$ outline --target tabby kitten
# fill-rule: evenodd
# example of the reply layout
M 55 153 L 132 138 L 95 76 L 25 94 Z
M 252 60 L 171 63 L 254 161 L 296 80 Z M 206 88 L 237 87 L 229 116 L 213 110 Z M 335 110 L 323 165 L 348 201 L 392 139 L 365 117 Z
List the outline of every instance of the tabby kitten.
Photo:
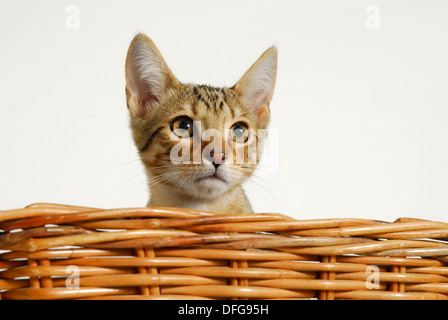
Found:
M 270 116 L 269 104 L 273 94 L 277 69 L 277 49 L 273 47 L 267 50 L 252 66 L 232 88 L 225 88 L 181 83 L 172 73 L 154 43 L 145 34 L 137 34 L 131 43 L 127 55 L 125 68 L 127 105 L 130 112 L 130 125 L 135 143 L 147 175 L 150 192 L 149 206 L 181 207 L 223 213 L 248 213 L 253 211 L 241 184 L 252 175 L 259 160 L 264 139 L 263 131 L 267 128 Z

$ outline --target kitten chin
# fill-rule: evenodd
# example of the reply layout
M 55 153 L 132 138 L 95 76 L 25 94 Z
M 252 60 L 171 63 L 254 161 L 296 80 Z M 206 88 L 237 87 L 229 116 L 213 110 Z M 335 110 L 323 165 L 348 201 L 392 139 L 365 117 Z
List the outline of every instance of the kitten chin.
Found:
M 230 187 L 229 183 L 222 179 L 216 176 L 207 176 L 200 178 L 196 179 L 193 183 L 197 192 L 196 193 L 203 199 L 213 199 L 221 195 L 227 191 Z
M 164 190 L 157 190 L 151 196 L 147 205 L 151 207 L 179 207 L 225 214 L 240 213 L 251 213 L 252 209 L 243 189 L 241 186 L 236 186 L 217 197 L 198 197 L 199 193 L 198 191 L 193 198 L 184 192 L 179 192 L 179 190 L 168 187 L 164 187 Z
M 233 87 L 225 88 L 181 83 L 174 75 L 151 39 L 139 33 L 132 41 L 128 50 L 125 67 L 127 104 L 130 115 L 130 125 L 136 146 L 147 173 L 150 192 L 149 206 L 180 207 L 223 213 L 244 213 L 253 211 L 241 185 L 252 175 L 261 155 L 264 136 L 261 132 L 267 128 L 270 116 L 269 104 L 274 90 L 277 68 L 277 50 L 273 47 L 267 50 L 236 83 Z

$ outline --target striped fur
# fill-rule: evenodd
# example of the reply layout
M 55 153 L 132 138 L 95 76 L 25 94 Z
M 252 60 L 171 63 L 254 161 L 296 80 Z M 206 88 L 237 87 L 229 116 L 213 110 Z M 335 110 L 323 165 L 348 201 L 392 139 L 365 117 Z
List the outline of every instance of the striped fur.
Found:
M 153 42 L 146 35 L 138 34 L 131 43 L 126 61 L 126 89 L 127 103 L 130 113 L 130 125 L 135 143 L 146 171 L 151 196 L 147 206 L 165 206 L 190 208 L 223 213 L 237 213 L 252 212 L 251 206 L 241 186 L 254 172 L 262 150 L 263 140 L 260 133 L 269 123 L 269 105 L 275 81 L 277 52 L 275 48 L 269 49 L 240 80 L 236 85 L 230 88 L 219 88 L 206 85 L 184 84 L 176 79 L 166 64 Z M 182 115 L 200 123 L 199 131 L 192 138 L 174 141 L 171 126 L 174 120 Z M 243 123 L 251 130 L 246 143 L 237 143 L 228 137 L 229 130 L 236 123 Z M 218 144 L 226 152 L 224 162 L 218 166 L 211 157 L 203 157 L 202 152 L 209 146 L 211 141 Z M 172 150 L 182 150 L 177 154 L 185 163 L 172 163 Z M 215 134 L 213 140 L 205 141 L 202 134 L 211 130 Z M 244 155 L 244 162 L 238 162 L 235 156 L 238 152 Z M 194 155 L 199 155 L 200 163 L 193 163 Z M 251 104 L 250 95 L 255 97 Z M 270 69 L 262 67 L 267 64 Z M 257 73 L 251 73 L 255 69 Z

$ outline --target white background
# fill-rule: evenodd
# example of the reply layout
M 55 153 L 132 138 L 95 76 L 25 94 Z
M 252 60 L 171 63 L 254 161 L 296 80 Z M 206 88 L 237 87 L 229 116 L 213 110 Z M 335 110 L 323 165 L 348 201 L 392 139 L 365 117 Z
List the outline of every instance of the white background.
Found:
M 137 31 L 147 33 L 158 46 L 172 70 L 181 81 L 231 87 L 265 49 L 274 44 L 279 48 L 279 71 L 272 109 L 270 161 L 246 187 L 254 207 L 257 212 L 279 212 L 301 219 L 344 217 L 356 217 L 391 221 L 403 216 L 448 221 L 448 18 L 448 2 L 440 0 L 416 1 L 404 0 L 296 1 L 277 0 L 187 1 L 162 1 L 0 0 L 0 210 L 19 208 L 35 202 L 49 202 L 110 208 L 144 206 L 148 199 L 145 177 L 130 135 L 125 97 L 124 62 L 128 45 Z M 79 30 L 73 23 L 70 4 L 79 9 Z M 379 15 L 374 17 L 368 8 L 372 5 Z

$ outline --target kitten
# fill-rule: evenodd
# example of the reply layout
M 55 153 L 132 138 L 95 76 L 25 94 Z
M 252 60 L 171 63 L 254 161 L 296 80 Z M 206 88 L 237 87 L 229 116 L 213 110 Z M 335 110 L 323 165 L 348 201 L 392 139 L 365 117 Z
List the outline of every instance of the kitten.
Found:
M 269 104 L 273 94 L 277 69 L 277 49 L 273 47 L 267 50 L 252 66 L 232 88 L 217 88 L 209 86 L 182 83 L 175 77 L 152 40 L 143 34 L 137 34 L 128 48 L 125 69 L 127 106 L 130 113 L 130 125 L 135 143 L 147 175 L 150 192 L 149 206 L 181 207 L 223 213 L 250 213 L 252 209 L 241 184 L 253 174 L 259 159 L 264 139 L 263 131 L 267 128 L 270 116 Z

